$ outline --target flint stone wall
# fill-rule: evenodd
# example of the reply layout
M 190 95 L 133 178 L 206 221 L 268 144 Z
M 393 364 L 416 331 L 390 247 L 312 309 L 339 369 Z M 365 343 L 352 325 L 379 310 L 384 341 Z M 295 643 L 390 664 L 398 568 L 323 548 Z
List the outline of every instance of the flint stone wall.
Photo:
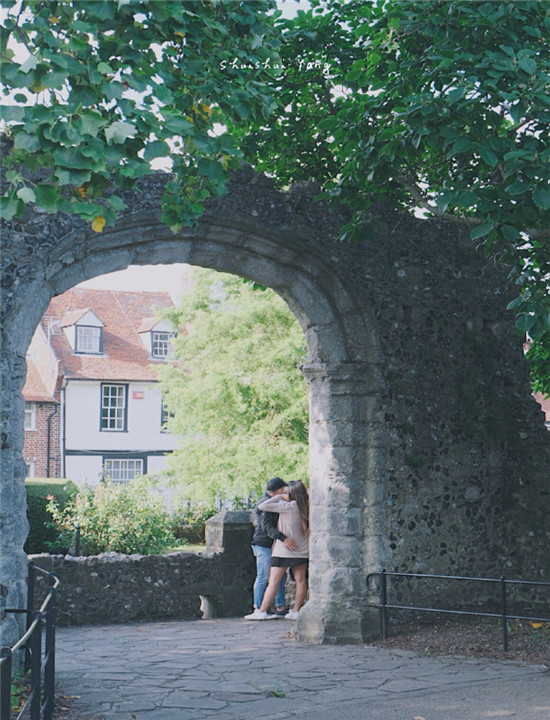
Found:
M 255 576 L 255 563 L 251 550 L 252 526 L 249 512 L 224 511 L 206 523 L 206 553 L 177 553 L 145 556 L 110 553 L 87 557 L 78 557 L 42 554 L 30 556 L 30 560 L 46 571 L 55 573 L 61 581 L 56 597 L 57 624 L 61 626 L 121 623 L 133 621 L 169 619 L 190 619 L 241 616 L 252 610 L 252 586 Z M 41 603 L 45 580 L 38 574 L 36 593 L 38 607 Z
M 367 608 L 366 574 L 381 569 L 430 573 L 548 579 L 550 572 L 550 482 L 550 440 L 541 410 L 531 396 L 528 366 L 507 304 L 517 293 L 506 278 L 510 269 L 488 260 L 472 246 L 467 227 L 403 216 L 379 206 L 370 212 L 372 234 L 353 246 L 338 242 L 338 230 L 346 220 L 344 212 L 313 201 L 318 189 L 304 184 L 279 193 L 271 180 L 246 167 L 234 174 L 225 197 L 209 201 L 197 229 L 185 228 L 175 236 L 160 222 L 160 198 L 167 175 L 144 178 L 136 191 L 123 191 L 127 209 L 114 227 L 95 234 L 78 218 L 28 211 L 3 231 L 1 444 L 0 451 L 0 601 L 11 607 L 23 606 L 27 559 L 22 549 L 26 535 L 23 445 L 25 354 L 34 331 L 51 297 L 89 278 L 136 264 L 185 262 L 243 275 L 275 290 L 288 304 L 303 328 L 309 355 L 302 369 L 310 390 L 309 476 L 311 504 L 310 597 L 297 622 L 297 637 L 313 642 L 360 642 L 379 629 L 378 616 Z M 16 636 L 15 619 L 8 617 L 0 627 L 7 645 Z

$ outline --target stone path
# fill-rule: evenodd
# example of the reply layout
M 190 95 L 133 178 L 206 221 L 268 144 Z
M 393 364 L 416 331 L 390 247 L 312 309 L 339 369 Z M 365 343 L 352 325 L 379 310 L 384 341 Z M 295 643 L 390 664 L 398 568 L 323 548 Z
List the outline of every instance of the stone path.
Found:
M 296 717 L 306 720 L 473 720 L 484 718 L 516 718 L 520 720 L 550 720 L 550 674 L 544 666 L 474 659 L 418 657 L 409 652 L 382 649 L 369 646 L 310 646 L 293 641 L 291 621 L 247 622 L 240 619 L 224 619 L 57 629 L 57 679 L 66 694 L 76 696 L 75 704 L 84 719 L 91 715 L 110 720 L 196 720 L 211 718 L 226 720 L 279 720 Z

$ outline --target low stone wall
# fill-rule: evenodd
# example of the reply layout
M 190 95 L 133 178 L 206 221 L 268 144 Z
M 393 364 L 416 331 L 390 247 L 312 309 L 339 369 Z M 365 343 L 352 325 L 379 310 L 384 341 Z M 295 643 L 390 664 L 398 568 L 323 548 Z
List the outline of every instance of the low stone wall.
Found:
M 252 532 L 250 513 L 245 511 L 224 511 L 210 519 L 206 525 L 206 552 L 143 556 L 108 553 L 90 557 L 79 557 L 43 554 L 30 556 L 29 560 L 45 570 L 56 574 L 61 582 L 57 596 L 57 625 L 79 625 L 165 619 L 194 619 L 204 617 L 223 617 L 240 616 L 250 611 L 252 606 L 252 587 L 255 576 L 255 563 L 250 547 Z M 38 580 L 37 598 L 43 598 L 42 585 L 44 580 Z

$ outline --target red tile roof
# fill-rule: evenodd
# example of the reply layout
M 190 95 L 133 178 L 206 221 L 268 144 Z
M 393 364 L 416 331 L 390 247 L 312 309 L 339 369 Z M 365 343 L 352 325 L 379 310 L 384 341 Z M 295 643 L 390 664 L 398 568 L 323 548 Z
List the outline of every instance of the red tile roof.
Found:
M 173 303 L 168 292 L 128 292 L 74 287 L 70 290 L 52 299 L 44 317 L 55 317 L 59 320 L 81 316 L 78 311 L 92 310 L 104 324 L 103 333 L 103 355 L 76 355 L 61 328 L 51 336 L 52 347 L 60 363 L 60 373 L 72 379 L 127 380 L 157 380 L 156 372 L 151 366 L 151 357 L 137 334 L 143 318 L 154 316 L 157 308 L 173 307 Z
M 547 423 L 550 422 L 550 398 L 546 398 L 544 394 L 540 393 L 534 393 L 534 397 L 540 406 L 542 411 L 545 413 L 546 421 Z
M 26 380 L 23 391 L 24 397 L 26 402 L 57 402 L 48 391 L 39 374 L 33 359 L 28 357 L 27 358 L 27 373 Z

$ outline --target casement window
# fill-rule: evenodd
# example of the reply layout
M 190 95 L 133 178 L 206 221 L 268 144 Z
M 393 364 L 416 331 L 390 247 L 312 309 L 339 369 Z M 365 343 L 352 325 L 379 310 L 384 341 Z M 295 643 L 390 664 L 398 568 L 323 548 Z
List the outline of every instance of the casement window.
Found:
M 25 407 L 24 426 L 25 431 L 29 431 L 36 430 L 36 403 L 25 403 Z
M 103 431 L 126 431 L 127 427 L 127 399 L 128 389 L 127 385 L 117 384 L 103 384 L 101 388 L 101 420 L 100 429 Z
M 139 476 L 143 475 L 144 467 L 143 459 L 139 458 L 105 458 L 103 468 L 105 477 L 114 483 L 125 484 L 133 480 Z
M 74 327 L 76 332 L 75 343 L 75 353 L 92 354 L 102 354 L 102 327 L 78 325 Z
M 161 433 L 169 433 L 168 425 L 169 419 L 174 417 L 174 412 L 169 410 L 166 405 L 164 399 L 161 400 Z
M 165 358 L 170 355 L 174 334 L 169 332 L 159 331 L 154 331 L 150 334 L 152 335 L 151 356 L 157 358 Z

